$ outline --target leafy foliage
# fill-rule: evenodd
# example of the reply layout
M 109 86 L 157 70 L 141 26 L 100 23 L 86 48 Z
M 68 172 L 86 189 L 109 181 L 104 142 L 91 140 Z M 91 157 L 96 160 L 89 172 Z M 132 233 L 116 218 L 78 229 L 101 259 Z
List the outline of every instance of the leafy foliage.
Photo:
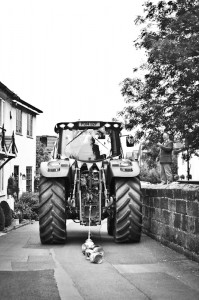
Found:
M 0 205 L 3 210 L 5 218 L 5 227 L 7 227 L 11 225 L 12 221 L 12 210 L 11 210 L 9 205 L 6 201 L 2 201 L 0 204 Z
M 145 74 L 143 76 L 123 79 L 121 92 L 125 99 L 127 106 L 119 113 L 124 119 L 128 120 L 127 129 L 136 128 L 136 138 L 138 142 L 142 138 L 154 143 L 160 140 L 161 133 L 165 130 L 180 139 L 188 139 L 188 144 L 194 150 L 199 148 L 199 79 L 199 3 L 195 0 L 177 0 L 173 1 L 159 1 L 158 5 L 148 1 L 145 5 L 144 16 L 138 16 L 135 22 L 142 27 L 141 34 L 134 43 L 136 48 L 145 50 L 147 57 L 147 62 L 141 66 L 138 70 Z
M 10 195 L 15 196 L 13 195 L 17 194 L 18 190 L 17 183 L 14 177 L 12 176 L 11 175 L 8 179 L 8 183 L 7 190 L 8 195 Z
M 158 166 L 153 167 L 149 167 L 148 163 L 145 160 L 143 164 L 141 167 L 140 180 L 143 181 L 149 182 L 152 183 L 159 183 L 161 181 L 160 178 L 160 171 L 158 167 Z
M 36 148 L 36 168 L 39 169 L 40 167 L 41 162 L 49 161 L 50 157 L 49 158 L 49 154 L 45 149 L 45 147 L 42 143 L 38 143 L 37 147 Z
M 37 220 L 38 218 L 38 212 L 39 200 L 38 193 L 24 192 L 26 193 L 23 193 L 18 202 L 15 202 L 15 212 L 21 214 L 23 214 L 22 215 L 24 219 L 33 219 Z

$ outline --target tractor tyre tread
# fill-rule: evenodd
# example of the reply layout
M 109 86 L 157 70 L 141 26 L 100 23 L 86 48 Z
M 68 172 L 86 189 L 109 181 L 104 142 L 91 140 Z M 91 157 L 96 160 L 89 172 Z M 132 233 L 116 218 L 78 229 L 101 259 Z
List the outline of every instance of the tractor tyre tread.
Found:
M 107 229 L 108 235 L 113 236 L 114 234 L 114 224 L 115 222 L 113 217 L 109 216 L 108 218 L 107 216 Z
M 66 225 L 65 202 L 65 180 L 62 178 L 46 178 L 42 176 L 40 181 L 39 190 L 39 213 L 40 239 L 42 244 L 62 244 L 66 242 Z
M 139 242 L 141 237 L 142 225 L 142 202 L 140 182 L 138 178 L 115 178 L 115 192 L 116 202 L 115 217 L 115 221 L 114 238 L 115 242 Z

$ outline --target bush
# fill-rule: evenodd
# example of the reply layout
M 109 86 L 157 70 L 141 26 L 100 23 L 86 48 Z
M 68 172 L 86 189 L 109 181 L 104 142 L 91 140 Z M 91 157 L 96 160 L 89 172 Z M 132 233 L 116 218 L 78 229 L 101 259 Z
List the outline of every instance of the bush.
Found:
M 159 183 L 161 181 L 160 178 L 160 172 L 158 167 L 156 168 L 151 168 L 149 169 L 148 165 L 145 161 L 141 167 L 140 178 L 141 181 L 144 181 L 152 183 Z
M 15 212 L 17 213 L 21 212 L 24 219 L 31 219 L 38 220 L 38 212 L 39 200 L 38 193 L 26 192 L 24 193 L 23 193 L 18 202 L 15 202 Z
M 0 207 L 0 231 L 3 231 L 5 227 L 5 217 L 4 212 L 1 206 Z
M 16 208 L 15 209 L 13 213 L 13 218 L 15 219 L 19 219 L 19 223 L 21 223 L 23 218 L 22 211 L 20 209 Z
M 172 160 L 173 164 L 172 162 L 172 168 L 173 180 L 176 181 L 179 179 L 178 174 L 177 176 L 178 172 L 178 168 L 177 155 L 174 155 L 173 153 Z
M 12 196 L 18 192 L 17 183 L 14 177 L 10 176 L 8 179 L 7 193 L 8 195 L 12 195 Z
M 9 205 L 6 201 L 2 201 L 0 204 L 0 205 L 2 208 L 4 213 L 5 219 L 5 227 L 7 227 L 11 225 L 12 221 L 12 212 Z

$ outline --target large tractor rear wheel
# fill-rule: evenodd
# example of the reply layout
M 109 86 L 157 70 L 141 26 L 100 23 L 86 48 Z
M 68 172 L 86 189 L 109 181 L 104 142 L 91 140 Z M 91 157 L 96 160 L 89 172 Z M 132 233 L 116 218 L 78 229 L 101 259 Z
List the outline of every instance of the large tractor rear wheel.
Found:
M 133 178 L 117 178 L 115 181 L 115 192 L 116 202 L 115 219 L 114 238 L 115 242 L 139 242 L 141 237 L 142 219 L 142 213 L 141 190 L 139 178 L 135 177 Z
M 113 217 L 112 216 L 108 216 L 110 217 L 107 217 L 107 231 L 110 236 L 113 236 L 114 234 L 114 227 L 115 223 L 114 225 L 115 222 Z
M 41 244 L 56 244 L 65 243 L 66 239 L 66 226 L 65 203 L 65 183 L 64 179 L 60 178 L 49 178 L 41 177 L 39 189 L 39 216 L 40 234 Z

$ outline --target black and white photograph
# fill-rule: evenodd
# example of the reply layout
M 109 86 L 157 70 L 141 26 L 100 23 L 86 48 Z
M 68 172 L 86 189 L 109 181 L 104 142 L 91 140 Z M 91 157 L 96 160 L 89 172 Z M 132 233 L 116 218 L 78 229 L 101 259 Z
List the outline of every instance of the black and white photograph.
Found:
M 0 300 L 199 300 L 199 0 L 6 0 L 0 0 Z

